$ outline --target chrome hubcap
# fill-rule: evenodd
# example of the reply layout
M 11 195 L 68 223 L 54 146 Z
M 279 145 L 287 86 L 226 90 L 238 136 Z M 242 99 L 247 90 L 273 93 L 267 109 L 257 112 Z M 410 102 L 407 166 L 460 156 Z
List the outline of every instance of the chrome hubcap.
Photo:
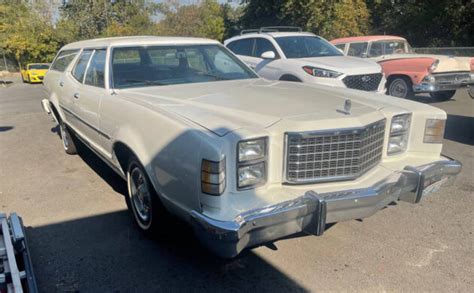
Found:
M 145 176 L 140 169 L 134 168 L 130 174 L 130 191 L 131 201 L 136 212 L 139 218 L 144 222 L 149 221 L 151 213 L 151 196 L 148 185 L 145 179 Z
M 390 95 L 397 97 L 400 97 L 405 98 L 407 95 L 408 89 L 406 83 L 402 80 L 398 79 L 393 82 L 392 83 L 390 86 Z

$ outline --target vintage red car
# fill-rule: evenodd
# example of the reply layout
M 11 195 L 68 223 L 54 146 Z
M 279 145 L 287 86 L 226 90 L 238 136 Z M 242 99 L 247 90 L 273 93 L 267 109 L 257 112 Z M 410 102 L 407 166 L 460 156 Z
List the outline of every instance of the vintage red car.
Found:
M 434 98 L 441 100 L 448 100 L 453 97 L 457 89 L 474 85 L 474 59 L 470 57 L 459 57 L 439 55 L 418 54 L 414 53 L 407 40 L 401 37 L 384 35 L 380 36 L 374 36 L 351 37 L 332 40 L 331 43 L 343 51 L 346 55 L 366 58 L 370 58 L 376 61 L 382 66 L 387 82 L 387 94 L 398 97 L 405 98 L 412 96 L 415 93 L 428 93 Z

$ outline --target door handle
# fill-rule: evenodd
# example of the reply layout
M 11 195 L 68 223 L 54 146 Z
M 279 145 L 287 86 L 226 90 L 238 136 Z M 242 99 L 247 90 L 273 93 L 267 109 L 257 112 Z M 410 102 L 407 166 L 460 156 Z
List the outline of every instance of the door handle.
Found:
M 63 87 L 64 86 L 64 82 L 62 81 L 60 81 L 59 84 L 59 86 Z
M 80 96 L 79 93 L 76 93 L 73 95 L 75 99 L 79 99 Z

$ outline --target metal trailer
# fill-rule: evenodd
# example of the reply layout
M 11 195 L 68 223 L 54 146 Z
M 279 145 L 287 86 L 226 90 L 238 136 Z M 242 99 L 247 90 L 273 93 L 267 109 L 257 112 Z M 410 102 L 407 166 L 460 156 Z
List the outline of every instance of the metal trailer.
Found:
M 16 213 L 12 213 L 8 218 L 6 214 L 0 213 L 0 293 L 20 293 L 24 292 L 33 293 L 37 293 L 37 288 L 27 243 L 21 218 Z

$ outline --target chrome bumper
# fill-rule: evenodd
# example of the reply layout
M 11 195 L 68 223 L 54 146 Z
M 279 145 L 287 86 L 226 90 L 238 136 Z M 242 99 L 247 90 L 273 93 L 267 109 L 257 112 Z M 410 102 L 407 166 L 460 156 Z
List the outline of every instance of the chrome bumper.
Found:
M 254 246 L 300 232 L 304 232 L 315 235 L 323 235 L 326 223 L 328 223 L 368 217 L 394 201 L 400 200 L 418 204 L 422 197 L 438 190 L 440 186 L 446 183 L 451 183 L 462 168 L 461 162 L 447 159 L 416 167 L 407 166 L 403 171 L 394 174 L 368 188 L 348 190 L 319 194 L 313 191 L 308 191 L 300 197 L 289 201 L 248 211 L 240 214 L 231 221 L 219 221 L 208 217 L 196 211 L 192 211 L 193 227 L 198 238 L 211 250 L 218 255 L 227 258 L 235 257 L 245 248 Z
M 473 74 L 446 73 L 444 74 L 435 74 L 425 77 L 423 81 L 419 84 L 413 86 L 413 91 L 418 93 L 427 92 L 445 91 L 450 90 L 455 90 L 466 87 L 474 85 L 474 81 Z

